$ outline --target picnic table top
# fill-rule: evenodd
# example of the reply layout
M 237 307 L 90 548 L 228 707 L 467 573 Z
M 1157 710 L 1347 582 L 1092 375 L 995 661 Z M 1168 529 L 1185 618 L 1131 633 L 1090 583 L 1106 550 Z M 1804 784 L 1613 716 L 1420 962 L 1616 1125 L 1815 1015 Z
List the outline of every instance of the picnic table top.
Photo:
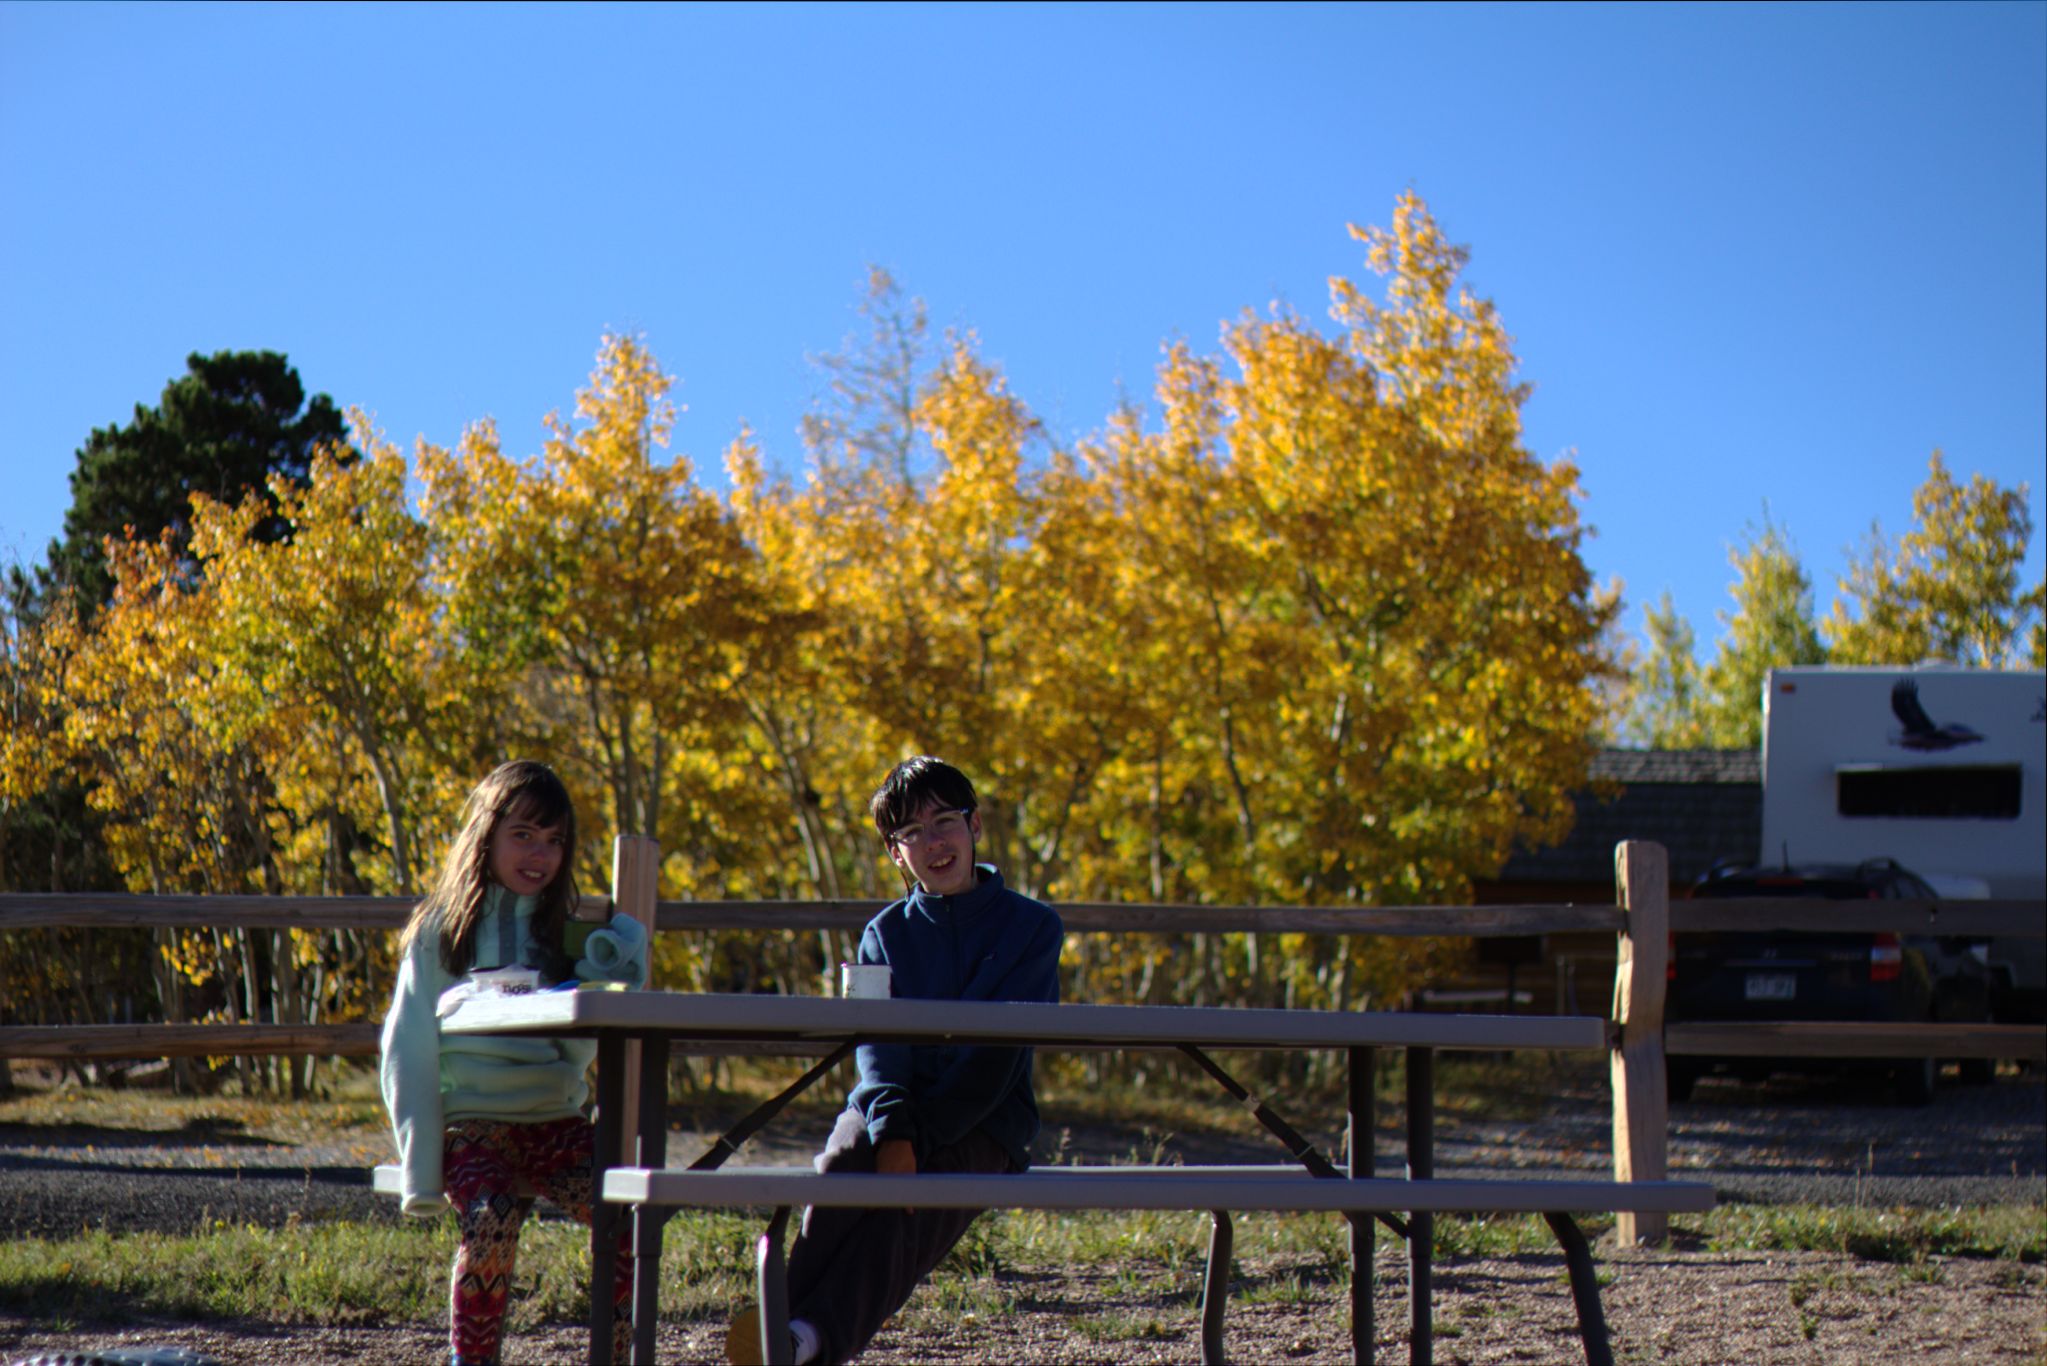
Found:
M 639 991 L 573 990 L 471 999 L 441 1021 L 445 1033 L 663 1036 L 678 1040 L 807 1043 L 847 1041 L 1108 1047 L 1299 1048 L 1414 1046 L 1453 1049 L 1603 1050 L 1608 1043 L 1608 1023 L 1599 1017 L 1401 1012 L 864 999 Z

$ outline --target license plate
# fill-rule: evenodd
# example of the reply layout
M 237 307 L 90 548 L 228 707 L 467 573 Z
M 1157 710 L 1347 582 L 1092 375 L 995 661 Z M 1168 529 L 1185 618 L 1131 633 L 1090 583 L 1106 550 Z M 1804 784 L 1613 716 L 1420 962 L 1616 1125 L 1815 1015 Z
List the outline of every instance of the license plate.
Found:
M 1790 1000 L 1796 997 L 1796 976 L 1791 974 L 1763 974 L 1759 973 L 1746 976 L 1745 993 L 1747 1000 Z

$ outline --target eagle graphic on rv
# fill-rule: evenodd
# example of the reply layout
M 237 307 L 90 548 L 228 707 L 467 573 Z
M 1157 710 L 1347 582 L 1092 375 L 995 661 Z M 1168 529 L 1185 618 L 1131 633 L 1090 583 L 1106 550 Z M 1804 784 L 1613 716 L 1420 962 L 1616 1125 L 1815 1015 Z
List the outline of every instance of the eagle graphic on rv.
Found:
M 1917 680 L 1903 677 L 1893 685 L 1890 707 L 1904 729 L 1892 735 L 1892 743 L 1911 750 L 1939 752 L 1982 741 L 1984 736 L 1959 722 L 1936 726 L 1919 699 Z

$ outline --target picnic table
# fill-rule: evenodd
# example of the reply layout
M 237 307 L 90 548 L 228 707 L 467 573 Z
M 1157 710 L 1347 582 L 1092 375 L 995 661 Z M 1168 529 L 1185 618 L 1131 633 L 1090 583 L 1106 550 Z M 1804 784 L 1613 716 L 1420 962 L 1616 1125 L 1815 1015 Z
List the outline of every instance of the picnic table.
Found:
M 1371 1360 L 1374 1218 L 1406 1236 L 1410 1274 L 1410 1351 L 1418 1363 L 1432 1359 L 1431 1249 L 1435 1211 L 1531 1209 L 1543 1212 L 1564 1250 L 1589 1362 L 1611 1361 L 1589 1248 L 1570 1214 L 1590 1209 L 1704 1210 L 1713 1202 L 1710 1187 L 1682 1183 L 1433 1179 L 1434 1055 L 1437 1050 L 1605 1050 L 1608 1024 L 1600 1018 L 1381 1012 L 854 999 L 632 991 L 568 991 L 472 999 L 441 1022 L 445 1033 L 593 1037 L 597 1042 L 595 1188 L 592 1216 L 591 1361 L 610 1360 L 609 1318 L 617 1272 L 615 1219 L 628 1210 L 634 1221 L 633 1360 L 652 1362 L 661 1225 L 682 1206 L 776 1207 L 760 1248 L 763 1342 L 771 1362 L 788 1351 L 780 1247 L 790 1205 L 801 1203 L 986 1208 L 1208 1208 L 1215 1218 L 1203 1307 L 1203 1359 L 1221 1360 L 1223 1295 L 1229 1269 L 1229 1209 L 1325 1209 L 1345 1214 L 1350 1223 L 1352 1334 L 1357 1360 Z M 1287 1165 L 1193 1169 L 1037 1169 L 1025 1174 L 982 1177 L 822 1176 L 806 1170 L 720 1172 L 725 1160 L 787 1103 L 863 1042 L 1175 1050 L 1189 1057 L 1250 1112 L 1287 1152 Z M 667 1167 L 668 1058 L 672 1045 L 712 1051 L 766 1048 L 826 1055 L 788 1088 L 746 1115 L 683 1172 Z M 1215 1061 L 1215 1052 L 1333 1048 L 1346 1054 L 1348 1150 L 1342 1169 Z M 1374 1179 L 1373 1076 L 1380 1047 L 1402 1047 L 1407 1059 L 1407 1180 Z M 629 1092 L 636 1097 L 637 1129 L 625 1147 L 621 1121 Z M 638 1065 L 628 1068 L 628 1043 L 638 1044 Z M 914 1202 L 894 1187 L 912 1184 Z

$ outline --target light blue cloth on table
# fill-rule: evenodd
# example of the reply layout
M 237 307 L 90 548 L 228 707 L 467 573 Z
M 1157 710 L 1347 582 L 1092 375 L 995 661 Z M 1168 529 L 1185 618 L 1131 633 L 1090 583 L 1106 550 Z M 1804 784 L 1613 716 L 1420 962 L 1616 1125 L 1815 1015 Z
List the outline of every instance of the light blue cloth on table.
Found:
M 615 915 L 604 927 L 591 932 L 587 939 L 583 956 L 574 965 L 575 976 L 582 981 L 624 981 L 636 984 L 645 980 L 645 965 L 647 957 L 647 931 L 637 920 L 625 915 Z

